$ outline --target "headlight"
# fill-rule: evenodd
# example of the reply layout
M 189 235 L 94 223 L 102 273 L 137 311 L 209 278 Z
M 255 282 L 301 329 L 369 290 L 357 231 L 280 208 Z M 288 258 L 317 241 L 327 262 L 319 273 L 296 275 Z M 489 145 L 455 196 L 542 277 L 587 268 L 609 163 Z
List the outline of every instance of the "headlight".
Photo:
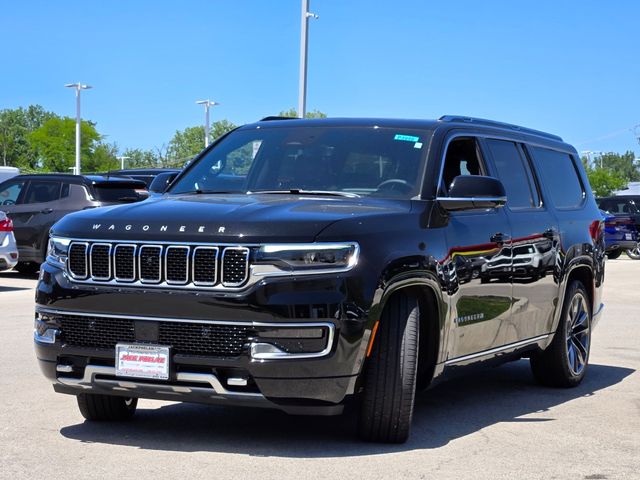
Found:
M 61 268 L 65 267 L 68 254 L 69 245 L 72 239 L 56 237 L 50 237 L 48 248 L 46 261 L 52 265 Z
M 287 271 L 295 273 L 308 273 L 332 271 L 348 271 L 357 264 L 359 253 L 359 246 L 355 243 L 314 243 L 310 244 L 273 244 L 261 246 L 255 254 L 255 265 L 272 265 L 283 271 Z

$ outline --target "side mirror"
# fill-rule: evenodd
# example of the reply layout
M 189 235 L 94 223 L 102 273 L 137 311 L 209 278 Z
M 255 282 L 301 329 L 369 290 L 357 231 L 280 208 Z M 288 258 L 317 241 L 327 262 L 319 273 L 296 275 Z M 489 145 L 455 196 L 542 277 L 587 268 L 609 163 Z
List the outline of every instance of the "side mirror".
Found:
M 462 175 L 454 178 L 451 184 L 448 196 L 444 197 L 436 197 L 438 202 L 446 211 L 456 211 L 476 209 L 490 209 L 503 207 L 506 203 L 507 199 L 505 190 L 503 184 L 497 179 L 493 177 L 484 176 Z

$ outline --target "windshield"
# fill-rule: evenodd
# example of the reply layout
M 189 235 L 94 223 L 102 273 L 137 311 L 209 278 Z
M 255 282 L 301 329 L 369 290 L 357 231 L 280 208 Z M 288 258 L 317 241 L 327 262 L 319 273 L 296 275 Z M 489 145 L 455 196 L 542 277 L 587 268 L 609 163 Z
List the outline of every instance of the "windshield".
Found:
M 335 195 L 411 198 L 419 192 L 423 161 L 431 132 L 420 130 L 362 127 L 261 127 L 235 131 L 225 138 L 184 174 L 169 191 L 173 194 L 186 193 L 244 192 L 295 193 L 320 194 L 329 192 Z

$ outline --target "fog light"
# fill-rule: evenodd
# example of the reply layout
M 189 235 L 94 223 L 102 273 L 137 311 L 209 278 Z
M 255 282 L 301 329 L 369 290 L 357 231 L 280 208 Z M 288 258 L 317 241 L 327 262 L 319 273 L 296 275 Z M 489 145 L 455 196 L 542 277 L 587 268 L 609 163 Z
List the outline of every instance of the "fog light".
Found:
M 39 343 L 52 344 L 56 342 L 56 336 L 60 333 L 58 329 L 52 327 L 46 323 L 36 318 L 34 326 L 34 340 Z

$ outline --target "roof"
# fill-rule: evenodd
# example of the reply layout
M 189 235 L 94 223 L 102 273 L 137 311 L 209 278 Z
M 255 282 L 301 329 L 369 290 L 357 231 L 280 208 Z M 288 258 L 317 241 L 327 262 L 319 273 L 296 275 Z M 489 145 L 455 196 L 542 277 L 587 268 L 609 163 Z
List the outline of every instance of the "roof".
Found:
M 463 126 L 468 129 L 469 126 L 506 131 L 540 137 L 552 141 L 563 142 L 562 138 L 556 135 L 522 126 L 486 119 L 465 116 L 445 115 L 436 120 L 420 119 L 360 118 L 340 118 L 302 119 L 275 117 L 267 117 L 256 123 L 246 125 L 239 128 L 253 128 L 266 126 L 273 127 L 291 127 L 293 121 L 298 126 L 308 126 L 363 127 L 375 127 L 427 129 L 432 130 L 445 125 L 450 126 Z
M 156 175 L 161 173 L 170 172 L 178 172 L 182 169 L 172 168 L 140 168 L 138 169 L 128 169 L 112 170 L 102 175 L 112 175 L 116 174 L 123 175 Z
M 84 175 L 78 175 L 54 173 L 40 173 L 36 174 L 24 174 L 13 177 L 9 180 L 24 179 L 45 179 L 52 180 L 69 181 L 73 183 L 92 183 L 90 184 L 122 183 L 140 185 L 144 188 L 146 185 L 143 181 L 132 179 L 131 177 L 123 176 Z

